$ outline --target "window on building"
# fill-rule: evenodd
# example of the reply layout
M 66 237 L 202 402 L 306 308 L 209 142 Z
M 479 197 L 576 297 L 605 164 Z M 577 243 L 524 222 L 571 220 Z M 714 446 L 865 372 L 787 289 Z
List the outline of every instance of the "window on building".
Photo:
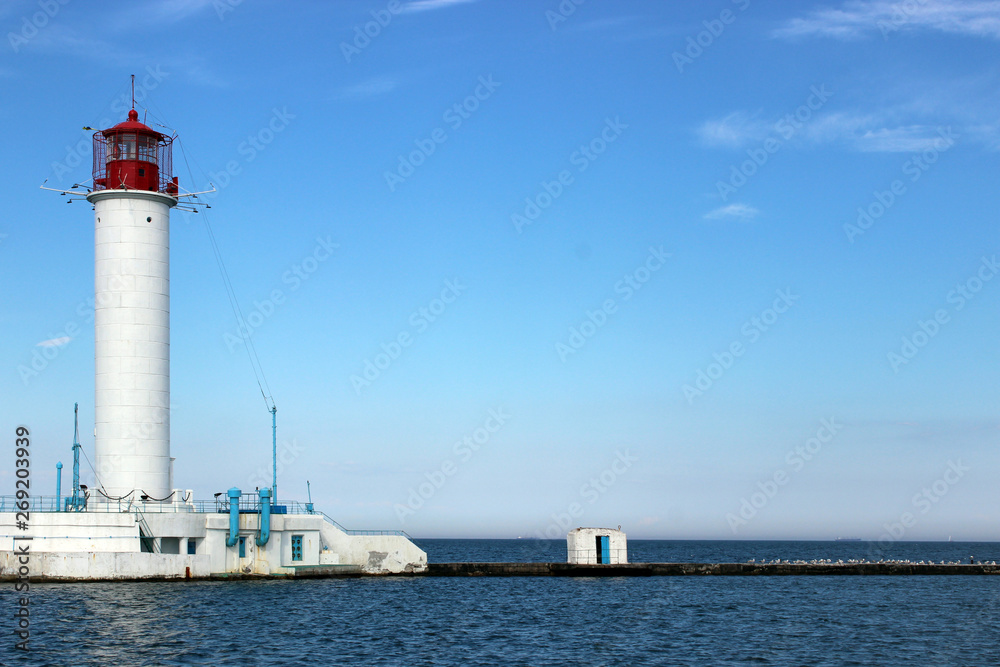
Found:
M 188 541 L 187 553 L 190 555 L 195 555 L 197 552 L 197 544 L 195 538 L 190 538 Z
M 292 548 L 292 561 L 303 561 L 302 547 L 303 535 L 292 535 L 291 550 Z

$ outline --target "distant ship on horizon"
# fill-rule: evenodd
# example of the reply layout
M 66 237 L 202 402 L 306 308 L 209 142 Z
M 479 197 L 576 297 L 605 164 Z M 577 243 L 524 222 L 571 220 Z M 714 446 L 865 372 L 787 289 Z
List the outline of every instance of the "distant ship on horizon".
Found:
M 857 537 L 839 537 L 834 540 L 836 542 L 861 542 L 863 538 Z

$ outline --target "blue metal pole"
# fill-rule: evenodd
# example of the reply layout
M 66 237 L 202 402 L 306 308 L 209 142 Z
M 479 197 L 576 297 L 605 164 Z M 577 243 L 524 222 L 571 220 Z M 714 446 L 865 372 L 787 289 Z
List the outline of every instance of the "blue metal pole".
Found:
M 277 502 L 277 488 L 276 465 L 277 461 L 276 444 L 276 405 L 273 405 L 271 410 L 272 416 L 272 478 L 271 503 L 276 504 Z
M 229 534 L 226 544 L 231 547 L 236 545 L 239 531 L 239 502 L 241 494 L 241 490 L 234 487 L 229 489 L 227 493 L 229 500 L 229 515 L 230 519 Z
M 269 539 L 271 512 L 270 495 L 272 490 L 265 488 L 258 490 L 260 501 L 260 527 L 258 536 L 256 542 L 258 546 L 265 546 Z
M 72 499 L 70 503 L 74 510 L 78 510 L 82 503 L 80 499 L 80 451 L 81 447 L 79 442 L 78 427 L 78 403 L 74 404 L 74 433 L 73 456 L 73 478 Z
M 307 479 L 307 491 L 308 501 L 306 507 L 307 512 L 313 513 L 314 507 L 311 498 L 311 490 L 310 483 Z
M 61 476 L 63 465 L 61 462 L 57 462 L 56 466 L 57 470 L 57 482 L 56 493 L 57 497 L 56 508 L 56 512 L 61 511 Z

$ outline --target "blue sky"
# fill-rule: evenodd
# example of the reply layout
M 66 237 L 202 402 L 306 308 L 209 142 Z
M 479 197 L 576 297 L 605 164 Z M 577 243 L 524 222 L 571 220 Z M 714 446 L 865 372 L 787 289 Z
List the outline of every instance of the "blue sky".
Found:
M 172 214 L 172 441 L 176 484 L 206 498 L 233 485 L 248 489 L 270 483 L 270 422 L 205 229 L 211 224 L 278 411 L 281 498 L 304 500 L 309 479 L 316 505 L 351 528 L 401 528 L 418 537 L 562 536 L 565 527 L 620 524 L 634 538 L 998 539 L 997 338 L 1000 316 L 997 162 L 1000 155 L 1000 7 L 994 2 L 709 2 L 424 0 L 332 3 L 196 0 L 142 3 L 112 13 L 83 2 L 7 2 L 0 8 L 4 216 L 0 223 L 0 430 L 33 427 L 35 491 L 54 492 L 54 462 L 71 460 L 73 402 L 80 402 L 83 443 L 93 457 L 92 211 L 37 186 L 67 187 L 90 177 L 90 127 L 123 121 L 133 72 L 141 119 L 177 132 L 173 170 L 186 190 L 218 189 L 207 215 Z M 11 494 L 13 455 L 0 460 L 0 479 Z

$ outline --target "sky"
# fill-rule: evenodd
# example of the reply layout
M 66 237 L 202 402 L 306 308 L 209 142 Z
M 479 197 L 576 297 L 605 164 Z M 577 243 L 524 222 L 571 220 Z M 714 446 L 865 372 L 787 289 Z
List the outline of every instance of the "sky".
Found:
M 0 489 L 13 494 L 14 427 L 33 429 L 33 493 L 55 494 L 55 462 L 71 463 L 73 403 L 80 403 L 81 443 L 93 461 L 93 215 L 89 205 L 38 187 L 67 188 L 91 178 L 91 131 L 126 119 L 133 73 L 139 119 L 176 138 L 173 171 L 185 191 L 214 190 L 201 214 L 173 210 L 171 233 L 171 442 L 176 485 L 206 499 L 234 485 L 246 490 L 271 484 L 271 418 L 263 393 L 277 405 L 278 500 L 307 500 L 349 528 L 404 530 L 416 537 L 556 537 L 576 526 L 621 526 L 631 538 L 732 539 L 999 540 L 1000 525 L 998 388 L 1000 304 L 997 165 L 1000 154 L 1000 4 L 994 1 L 662 2 L 631 0 L 395 0 L 281 3 L 267 0 L 165 0 L 114 9 L 73 0 L 14 0 L 0 5 L 0 116 L 6 129 L 0 177 L 0 435 L 10 446 L 0 460 Z M 214 235 L 244 323 L 231 306 L 209 235 Z

